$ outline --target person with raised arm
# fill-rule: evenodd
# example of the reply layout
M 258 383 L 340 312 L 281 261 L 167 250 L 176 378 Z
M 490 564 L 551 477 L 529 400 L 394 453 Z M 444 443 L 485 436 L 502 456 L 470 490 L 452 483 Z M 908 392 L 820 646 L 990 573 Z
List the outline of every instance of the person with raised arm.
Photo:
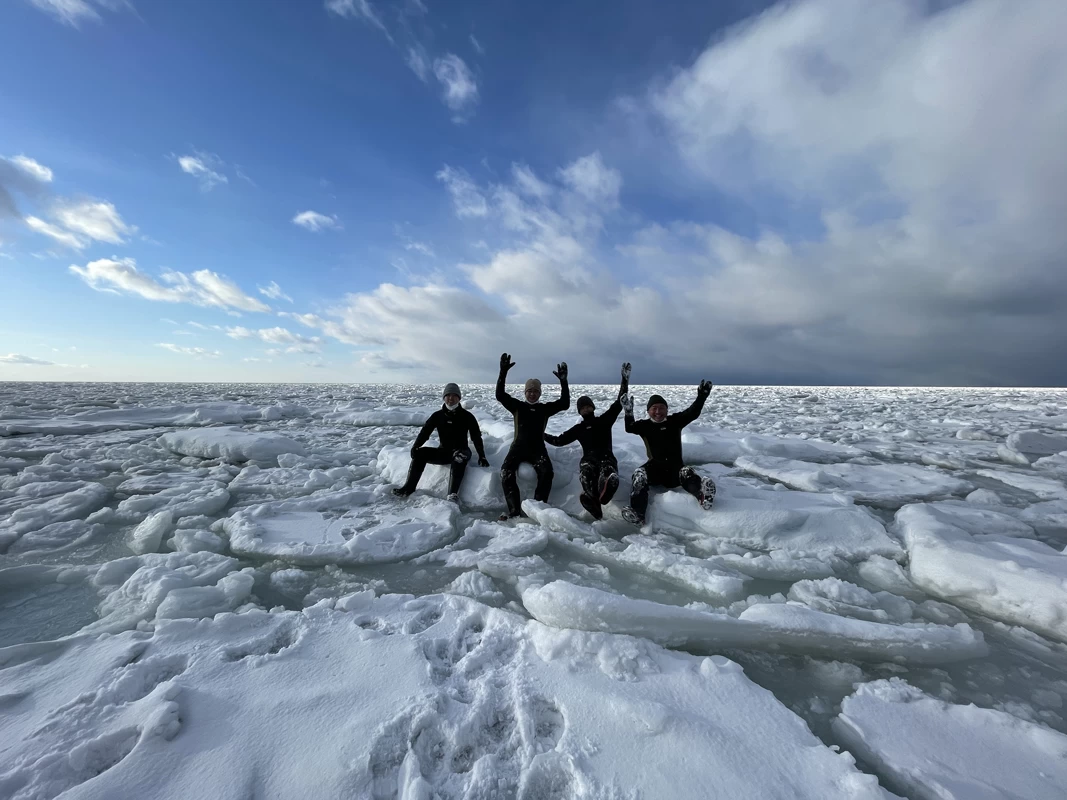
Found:
M 500 519 L 523 516 L 517 481 L 517 469 L 522 462 L 532 464 L 538 477 L 533 499 L 547 503 L 553 479 L 553 468 L 544 441 L 545 426 L 550 417 L 567 409 L 570 404 L 567 363 L 561 361 L 553 373 L 560 381 L 561 397 L 555 401 L 541 404 L 541 381 L 536 378 L 527 379 L 524 388 L 524 402 L 506 393 L 505 384 L 508 371 L 515 365 L 509 354 L 503 353 L 500 360 L 500 369 L 496 389 L 496 399 L 512 414 L 514 422 L 514 439 L 501 467 L 500 476 L 507 509 Z
M 649 489 L 653 486 L 668 488 L 680 487 L 697 499 L 706 510 L 712 507 L 716 492 L 714 481 L 709 477 L 702 478 L 693 468 L 685 465 L 683 460 L 681 435 L 684 428 L 697 419 L 713 387 L 709 380 L 701 380 L 695 401 L 685 410 L 669 415 L 667 402 L 661 395 L 653 394 L 647 402 L 648 419 L 634 420 L 632 396 L 628 395 L 622 400 L 625 413 L 625 431 L 641 436 L 646 448 L 647 461 L 633 473 L 631 490 L 630 507 L 623 510 L 623 516 L 630 522 L 640 525 L 644 524 L 649 498 Z
M 612 440 L 612 428 L 622 409 L 621 399 L 627 394 L 631 365 L 627 362 L 622 365 L 620 386 L 617 398 L 601 416 L 596 416 L 594 402 L 585 394 L 577 399 L 576 410 L 582 420 L 560 435 L 545 434 L 544 438 L 547 443 L 558 447 L 578 441 L 584 451 L 579 464 L 579 474 L 582 491 L 579 499 L 583 507 L 597 520 L 603 518 L 603 505 L 611 500 L 619 486 L 618 463 L 613 451 Z
M 411 463 L 405 485 L 393 489 L 394 495 L 407 496 L 414 492 L 427 463 L 451 466 L 447 500 L 458 502 L 458 493 L 467 465 L 472 455 L 468 442 L 468 434 L 479 455 L 478 466 L 489 467 L 479 425 L 474 415 L 460 405 L 461 395 L 459 385 L 449 382 L 443 389 L 443 405 L 429 417 L 417 436 L 411 450 Z M 440 444 L 437 448 L 424 446 L 435 430 L 438 434 Z

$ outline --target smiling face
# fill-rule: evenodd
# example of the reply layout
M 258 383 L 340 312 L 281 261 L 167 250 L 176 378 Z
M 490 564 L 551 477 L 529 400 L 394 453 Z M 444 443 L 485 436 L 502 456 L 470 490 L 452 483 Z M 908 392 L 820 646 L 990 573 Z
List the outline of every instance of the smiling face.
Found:
M 538 387 L 530 387 L 525 390 L 525 397 L 527 402 L 533 404 L 537 403 L 541 396 L 541 389 Z
M 668 412 L 667 405 L 660 403 L 656 403 L 648 409 L 648 414 L 650 419 L 657 423 L 661 423 L 666 419 Z
M 456 394 L 452 393 L 444 396 L 444 401 L 447 406 L 452 407 L 457 406 L 460 402 L 460 396 Z

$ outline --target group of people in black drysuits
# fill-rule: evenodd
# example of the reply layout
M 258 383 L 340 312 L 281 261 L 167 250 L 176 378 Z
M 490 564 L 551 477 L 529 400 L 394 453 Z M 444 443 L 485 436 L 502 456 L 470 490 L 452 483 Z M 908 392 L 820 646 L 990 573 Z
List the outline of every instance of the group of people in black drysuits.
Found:
M 567 363 L 560 363 L 553 373 L 560 381 L 561 395 L 557 401 L 541 403 L 541 381 L 533 377 L 524 383 L 524 401 L 511 396 L 505 389 L 507 374 L 515 365 L 508 353 L 502 354 L 495 398 L 514 416 L 514 439 L 499 471 L 508 511 L 500 519 L 523 516 L 516 475 L 520 463 L 531 463 L 538 478 L 533 499 L 547 503 L 555 473 L 545 443 L 560 447 L 579 441 L 583 449 L 579 470 L 581 489 L 580 502 L 596 520 L 603 517 L 602 506 L 611 500 L 619 486 L 618 463 L 613 451 L 611 430 L 621 411 L 625 410 L 625 430 L 643 438 L 648 460 L 633 473 L 629 507 L 623 509 L 623 516 L 633 524 L 644 524 L 651 487 L 682 488 L 710 510 L 717 490 L 711 478 L 699 474 L 683 463 L 681 429 L 697 419 L 713 387 L 709 380 L 700 381 L 695 401 L 683 411 L 668 415 L 668 404 L 662 396 L 654 393 L 647 402 L 648 419 L 635 420 L 629 391 L 630 363 L 623 363 L 618 397 L 600 417 L 591 398 L 579 396 L 576 406 L 581 421 L 558 436 L 544 432 L 549 418 L 569 408 L 570 398 Z M 427 464 L 450 464 L 449 500 L 458 501 L 458 491 L 472 453 L 468 443 L 468 436 L 478 453 L 478 466 L 489 467 L 476 417 L 461 406 L 460 386 L 450 382 L 443 388 L 443 406 L 428 418 L 411 448 L 411 464 L 406 482 L 392 491 L 401 497 L 413 493 Z M 437 447 L 424 446 L 435 430 L 441 444 Z

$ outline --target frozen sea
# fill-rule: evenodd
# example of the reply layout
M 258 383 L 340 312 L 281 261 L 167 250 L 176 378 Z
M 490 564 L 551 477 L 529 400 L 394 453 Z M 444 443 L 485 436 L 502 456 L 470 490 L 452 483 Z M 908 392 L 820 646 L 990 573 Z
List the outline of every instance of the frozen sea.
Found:
M 549 449 L 556 469 L 550 505 L 524 501 L 528 519 L 498 523 L 503 501 L 497 473 L 513 428 L 488 386 L 467 386 L 464 402 L 481 424 L 492 469 L 469 468 L 458 504 L 445 501 L 445 468 L 429 466 L 416 495 L 400 501 L 389 490 L 404 477 L 417 428 L 440 403 L 438 386 L 0 383 L 0 798 L 792 798 L 1058 798 L 1067 797 L 1067 390 L 718 387 L 684 438 L 687 461 L 719 484 L 716 506 L 708 512 L 679 490 L 654 494 L 646 527 L 634 528 L 619 517 L 631 473 L 643 461 L 643 446 L 618 423 L 614 440 L 624 487 L 597 523 L 578 504 L 578 445 Z M 654 390 L 679 409 L 693 400 L 695 386 L 633 387 L 639 409 Z M 615 387 L 573 386 L 606 408 Z M 577 421 L 573 407 L 549 424 L 558 433 Z M 532 472 L 519 472 L 524 499 L 532 494 Z

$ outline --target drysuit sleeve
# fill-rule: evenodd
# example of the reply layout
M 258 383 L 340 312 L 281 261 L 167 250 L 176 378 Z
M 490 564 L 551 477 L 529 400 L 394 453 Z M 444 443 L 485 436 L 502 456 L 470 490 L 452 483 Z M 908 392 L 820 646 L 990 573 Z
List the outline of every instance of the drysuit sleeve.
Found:
M 577 440 L 581 425 L 579 424 L 574 426 L 558 436 L 546 433 L 543 439 L 548 443 L 558 447 L 570 444 Z
M 505 389 L 506 371 L 501 371 L 499 375 L 496 387 L 496 399 L 510 412 L 514 413 L 518 405 L 518 401 L 507 393 Z
M 434 412 L 428 419 L 418 434 L 414 443 L 412 449 L 418 448 L 424 445 L 429 439 L 434 430 L 437 428 L 438 416 L 438 412 Z
M 683 428 L 698 418 L 707 399 L 707 395 L 699 394 L 690 406 L 684 410 L 670 416 L 669 419 L 673 425 L 679 428 Z
M 561 380 L 561 396 L 558 400 L 545 404 L 545 409 L 549 417 L 568 409 L 570 405 L 569 381 L 565 380 Z
M 468 412 L 468 432 L 480 459 L 485 459 L 484 445 L 479 425 L 477 419 L 472 413 Z
M 614 425 L 622 409 L 621 403 L 617 398 L 608 408 L 602 416 L 600 417 L 609 427 Z M 626 393 L 621 391 L 620 395 Z
M 647 420 L 636 420 L 630 411 L 625 416 L 625 429 L 627 433 L 631 433 L 639 435 L 643 435 L 642 433 L 649 421 Z

